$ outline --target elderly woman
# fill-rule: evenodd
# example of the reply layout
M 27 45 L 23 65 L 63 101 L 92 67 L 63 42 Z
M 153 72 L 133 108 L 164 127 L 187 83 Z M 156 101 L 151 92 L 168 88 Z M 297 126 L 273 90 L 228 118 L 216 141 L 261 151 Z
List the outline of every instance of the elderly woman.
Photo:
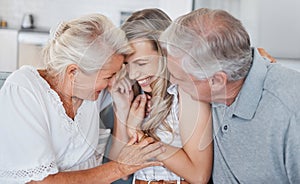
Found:
M 101 160 L 97 151 L 97 147 L 99 136 L 99 105 L 101 106 L 100 92 L 110 85 L 110 80 L 121 68 L 125 54 L 131 52 L 126 46 L 126 39 L 124 33 L 118 29 L 104 16 L 97 14 L 93 14 L 61 24 L 44 50 L 44 60 L 46 68 L 42 70 L 38 70 L 31 66 L 25 66 L 14 72 L 6 81 L 0 92 L 0 115 L 1 119 L 0 138 L 1 151 L 0 164 L 0 183 L 104 183 L 108 183 L 132 173 L 142 168 L 154 165 L 160 165 L 161 162 L 147 161 L 164 151 L 162 145 L 150 138 L 137 144 L 135 135 L 122 150 L 117 161 L 112 161 L 100 166 Z

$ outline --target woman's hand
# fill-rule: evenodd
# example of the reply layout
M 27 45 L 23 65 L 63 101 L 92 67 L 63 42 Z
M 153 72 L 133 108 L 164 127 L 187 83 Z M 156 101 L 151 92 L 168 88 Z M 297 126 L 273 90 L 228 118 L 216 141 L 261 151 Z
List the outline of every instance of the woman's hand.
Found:
M 114 109 L 116 115 L 120 122 L 125 123 L 126 121 L 133 97 L 133 93 L 132 88 L 133 81 L 132 81 L 126 77 L 123 78 L 117 81 L 115 76 L 112 80 L 112 85 L 109 89 L 110 92 L 113 99 Z
M 124 173 L 132 173 L 140 169 L 151 166 L 159 166 L 163 165 L 162 162 L 157 161 L 153 161 L 153 159 L 157 156 L 161 154 L 166 150 L 162 143 L 160 142 L 155 142 L 154 138 L 148 137 L 138 142 L 138 138 L 136 134 L 133 134 L 133 136 L 128 143 L 121 151 L 118 157 L 117 161 L 120 165 L 119 164 L 119 169 Z
M 147 102 L 147 98 L 145 94 L 142 94 L 137 96 L 131 105 L 127 121 L 127 125 L 128 135 L 131 136 L 137 132 L 137 126 L 141 123 L 145 117 L 145 110 Z

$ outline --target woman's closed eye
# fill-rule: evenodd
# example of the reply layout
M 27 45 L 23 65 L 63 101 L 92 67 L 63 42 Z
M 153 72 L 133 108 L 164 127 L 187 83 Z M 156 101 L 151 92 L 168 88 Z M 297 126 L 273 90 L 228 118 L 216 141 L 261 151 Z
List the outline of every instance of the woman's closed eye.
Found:
M 143 66 L 146 65 L 151 62 L 151 60 L 145 59 L 141 60 L 139 60 L 135 63 L 139 66 Z
M 143 66 L 149 63 L 147 62 L 143 62 L 145 63 L 138 63 L 137 62 L 138 66 Z

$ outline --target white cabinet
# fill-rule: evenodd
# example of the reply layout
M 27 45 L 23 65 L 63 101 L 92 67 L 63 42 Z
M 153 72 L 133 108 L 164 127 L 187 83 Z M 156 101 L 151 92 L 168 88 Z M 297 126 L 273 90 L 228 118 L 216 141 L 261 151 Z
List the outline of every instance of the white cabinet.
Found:
M 49 34 L 45 32 L 44 33 L 38 32 L 24 32 L 20 31 L 19 33 L 18 40 L 19 44 L 18 49 L 18 68 L 24 65 L 31 65 L 37 68 L 43 68 L 44 66 L 42 59 L 42 50 L 44 46 L 47 42 L 49 38 Z
M 18 30 L 10 29 L 0 29 L 0 71 L 13 71 L 17 69 L 17 52 L 18 40 L 17 42 L 18 34 Z

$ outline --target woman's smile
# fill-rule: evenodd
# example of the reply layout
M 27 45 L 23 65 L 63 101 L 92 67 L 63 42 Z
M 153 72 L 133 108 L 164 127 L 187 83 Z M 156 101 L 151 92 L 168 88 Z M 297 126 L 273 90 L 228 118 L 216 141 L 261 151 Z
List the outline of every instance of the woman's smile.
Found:
M 145 87 L 150 85 L 152 82 L 152 78 L 154 77 L 151 76 L 143 79 L 141 79 L 137 80 L 137 81 L 141 87 Z

